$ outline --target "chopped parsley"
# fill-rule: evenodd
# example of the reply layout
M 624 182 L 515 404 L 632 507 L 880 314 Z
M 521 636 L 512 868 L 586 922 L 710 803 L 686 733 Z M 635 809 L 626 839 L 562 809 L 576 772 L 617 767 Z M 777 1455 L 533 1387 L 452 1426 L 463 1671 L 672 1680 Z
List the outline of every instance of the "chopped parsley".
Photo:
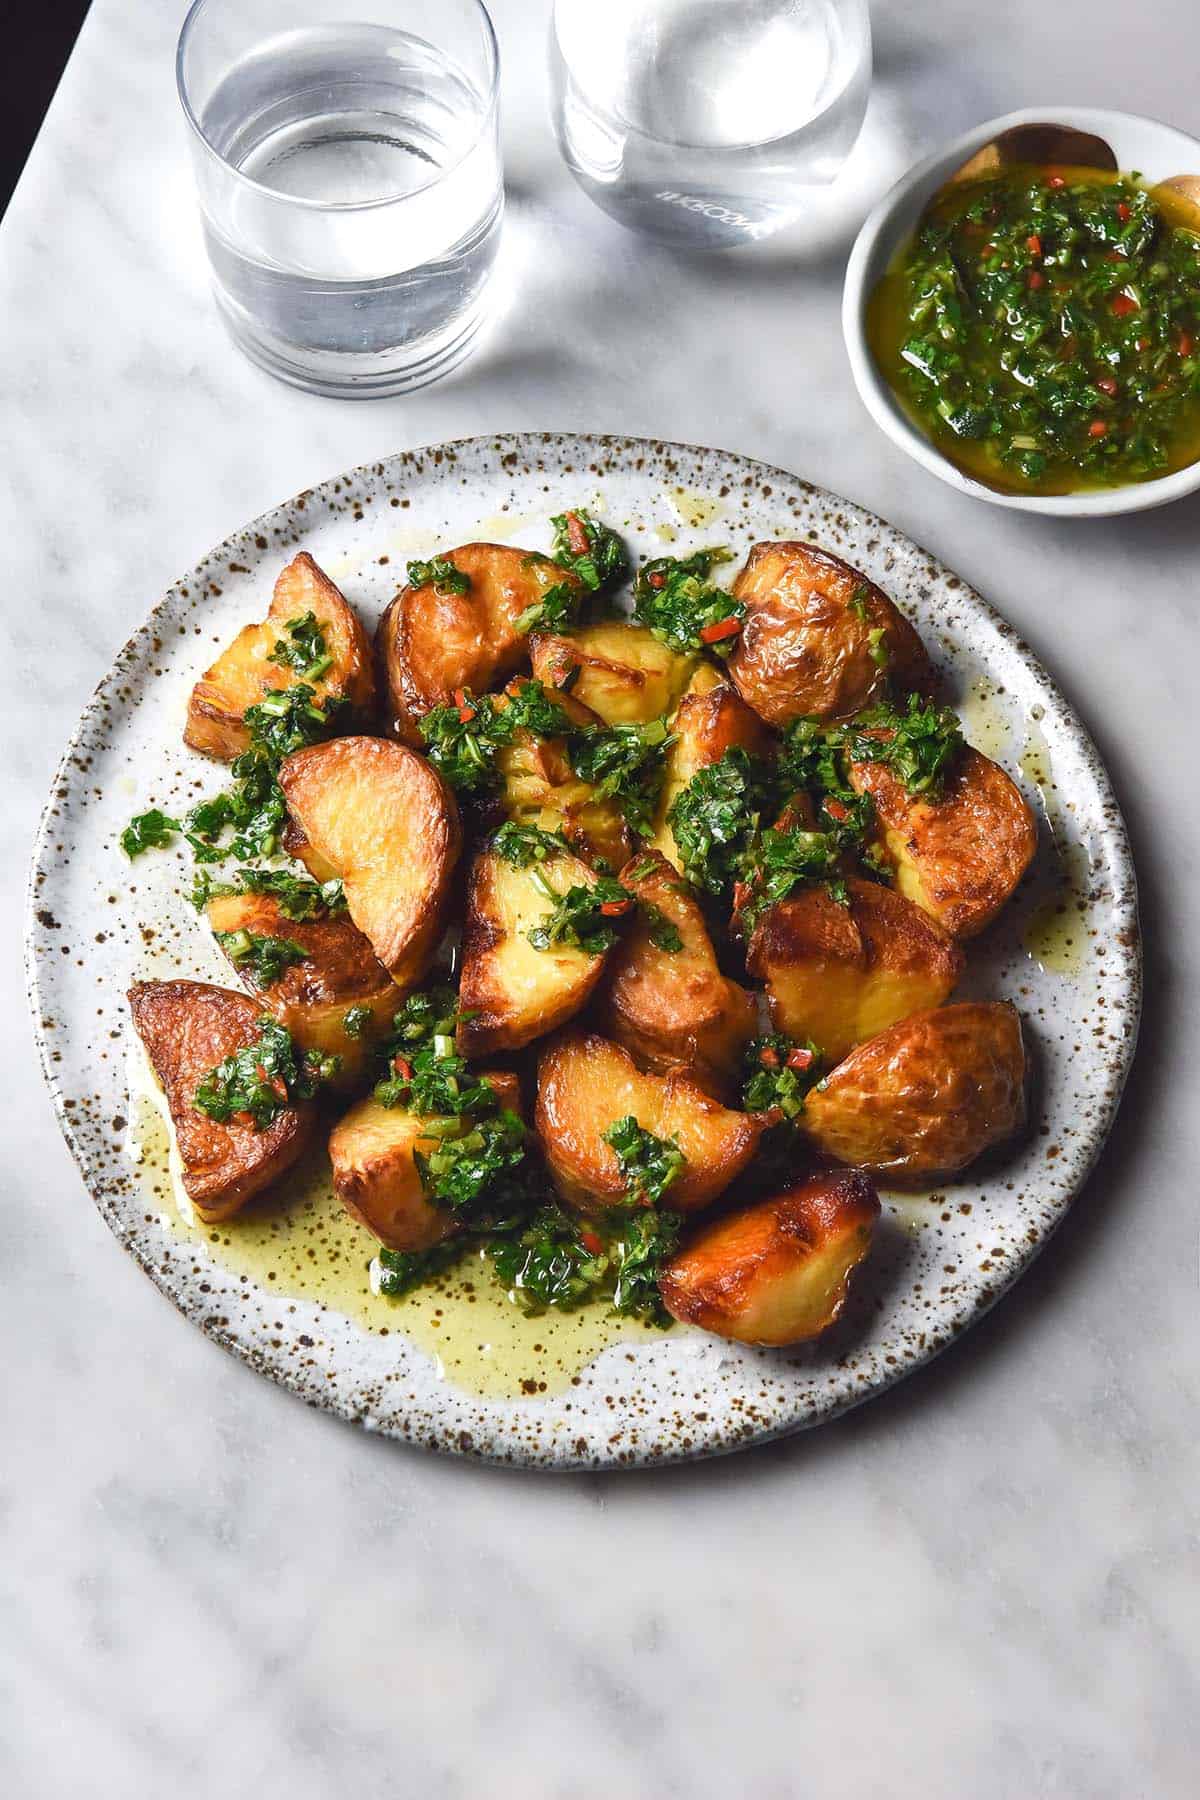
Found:
M 258 1039 L 222 1060 L 198 1085 L 193 1101 L 194 1107 L 219 1123 L 252 1123 L 256 1132 L 266 1130 L 286 1107 L 314 1096 L 320 1084 L 337 1073 L 341 1059 L 314 1051 L 299 1054 L 289 1032 L 275 1020 L 265 1015 L 260 1018 Z
M 249 975 L 258 987 L 265 988 L 277 983 L 289 967 L 307 960 L 308 952 L 294 940 L 275 936 L 255 933 L 245 929 L 215 933 L 217 941 L 239 972 Z
M 542 683 L 528 678 L 502 695 L 473 696 L 468 689 L 459 690 L 453 703 L 434 707 L 418 723 L 428 759 L 452 788 L 461 793 L 481 791 L 496 781 L 496 756 L 499 749 L 512 742 L 518 731 L 526 730 L 539 737 L 550 738 L 566 735 L 572 730 L 563 709 L 547 696 Z
M 524 609 L 514 622 L 515 630 L 523 636 L 537 630 L 548 632 L 565 632 L 578 623 L 588 595 L 588 589 L 576 583 L 557 582 L 545 590 L 537 600 Z
M 541 1207 L 515 1232 L 493 1239 L 488 1254 L 497 1277 L 526 1313 L 537 1314 L 549 1309 L 572 1310 L 598 1296 L 607 1284 L 611 1288 L 610 1261 L 600 1234 L 583 1225 L 554 1203 Z
M 683 940 L 678 928 L 655 903 L 640 899 L 639 904 L 647 925 L 648 935 L 654 947 L 665 953 L 677 953 L 683 950 Z
M 294 668 L 305 682 L 317 681 L 332 666 L 333 658 L 328 649 L 324 631 L 312 611 L 285 622 L 284 637 L 276 641 L 269 659 L 274 665 Z
M 618 940 L 617 922 L 631 914 L 635 905 L 634 897 L 613 878 L 599 875 L 593 885 L 574 885 L 563 894 L 558 893 L 535 865 L 531 878 L 538 889 L 551 903 L 553 909 L 525 934 L 535 949 L 546 951 L 556 946 L 574 947 L 592 956 L 604 955 Z
M 952 709 L 923 701 L 918 694 L 910 694 L 903 709 L 884 704 L 860 713 L 842 732 L 847 757 L 853 762 L 883 762 L 896 774 L 910 795 L 938 799 L 965 743 L 960 721 Z
M 595 519 L 587 509 L 577 508 L 551 518 L 555 534 L 551 554 L 553 561 L 576 576 L 586 589 L 593 593 L 615 587 L 628 573 L 629 561 L 625 546 L 617 533 Z
M 310 878 L 297 876 L 286 870 L 273 870 L 244 867 L 235 871 L 232 882 L 216 881 L 206 867 L 197 871 L 191 899 L 197 909 L 203 908 L 211 898 L 244 893 L 267 895 L 273 899 L 282 915 L 293 922 L 301 922 L 343 913 L 346 909 L 343 885 L 338 877 L 320 884 Z
M 453 1238 L 426 1250 L 418 1252 L 400 1252 L 384 1247 L 378 1251 L 375 1260 L 378 1268 L 377 1290 L 380 1295 L 395 1300 L 433 1279 L 461 1257 L 463 1249 L 462 1241 Z
M 362 1038 L 372 1020 L 372 1009 L 364 1005 L 354 1005 L 347 1010 L 342 1019 L 342 1030 L 349 1039 L 357 1040 Z
M 722 547 L 697 551 L 687 558 L 659 557 L 648 562 L 639 570 L 634 586 L 634 618 L 672 649 L 684 654 L 707 648 L 725 657 L 733 649 L 746 613 L 745 605 L 728 592 L 707 580 L 714 565 L 732 560 L 731 552 Z
M 756 836 L 739 865 L 741 886 L 739 913 L 742 930 L 749 933 L 765 910 L 788 896 L 798 886 L 824 881 L 839 904 L 848 904 L 848 892 L 841 872 L 844 847 L 836 831 L 823 832 L 775 827 Z
M 766 765 L 741 748 L 734 747 L 717 762 L 699 770 L 673 802 L 666 816 L 687 877 L 710 894 L 725 896 L 738 876 L 741 860 L 756 831 L 759 817 L 770 801 L 771 785 Z
M 781 1122 L 793 1123 L 803 1110 L 806 1094 L 821 1075 L 821 1057 L 817 1046 L 809 1042 L 798 1042 L 778 1033 L 757 1038 L 750 1043 L 745 1054 L 742 1104 L 745 1111 L 758 1114 L 778 1114 Z
M 167 847 L 184 828 L 180 821 L 167 815 L 158 809 L 152 809 L 134 817 L 121 833 L 120 844 L 125 853 L 131 860 L 148 850 Z
M 649 1208 L 629 1215 L 623 1220 L 610 1251 L 614 1264 L 613 1308 L 619 1314 L 638 1317 L 661 1328 L 668 1328 L 673 1322 L 662 1301 L 659 1280 L 663 1264 L 678 1247 L 680 1220 L 677 1214 Z
M 436 593 L 443 596 L 467 594 L 471 586 L 470 578 L 463 572 L 446 556 L 436 556 L 427 560 L 410 560 L 407 565 L 407 578 L 410 585 L 416 587 L 432 585 Z
M 558 831 L 550 832 L 539 827 L 510 820 L 500 826 L 491 839 L 491 848 L 514 868 L 524 868 L 563 854 L 574 854 L 565 837 Z
M 573 770 L 579 778 L 594 785 L 596 799 L 615 799 L 625 822 L 641 837 L 652 835 L 652 813 L 663 782 L 665 753 L 672 740 L 664 717 L 642 724 L 586 727 L 571 738 L 569 750 Z
M 632 1114 L 618 1120 L 603 1133 L 603 1140 L 615 1152 L 626 1187 L 621 1206 L 655 1207 L 685 1167 L 685 1157 L 676 1140 L 659 1137 L 643 1128 Z

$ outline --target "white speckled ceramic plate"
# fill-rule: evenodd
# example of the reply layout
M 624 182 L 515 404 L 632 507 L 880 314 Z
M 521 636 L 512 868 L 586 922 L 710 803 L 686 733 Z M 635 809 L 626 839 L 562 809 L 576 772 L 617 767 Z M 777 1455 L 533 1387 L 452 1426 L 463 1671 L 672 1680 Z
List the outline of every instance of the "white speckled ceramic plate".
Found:
M 527 434 L 474 439 L 397 456 L 324 482 L 232 536 L 163 598 L 102 680 L 62 760 L 36 846 L 29 930 L 31 997 L 46 1074 L 64 1132 L 87 1185 L 114 1233 L 182 1313 L 253 1366 L 313 1403 L 400 1439 L 499 1461 L 559 1468 L 646 1464 L 724 1451 L 819 1422 L 866 1399 L 930 1358 L 1005 1293 L 1064 1215 L 1103 1145 L 1133 1055 L 1139 1014 L 1140 955 L 1135 884 L 1125 833 L 1107 775 L 1083 726 L 1026 646 L 977 594 L 885 522 L 791 475 L 723 452 L 630 439 Z M 181 724 L 191 683 L 240 624 L 263 616 L 276 571 L 298 546 L 313 552 L 372 626 L 412 556 L 479 536 L 547 548 L 549 515 L 581 501 L 594 506 L 645 554 L 723 540 L 738 552 L 764 536 L 809 536 L 868 572 L 915 621 L 976 744 L 1016 774 L 1042 821 L 1036 866 L 996 927 L 973 947 L 966 994 L 1010 997 L 1022 1012 L 1036 1067 L 1031 1133 L 1015 1150 L 934 1196 L 885 1196 L 884 1223 L 845 1320 L 819 1345 L 788 1352 L 754 1351 L 681 1329 L 611 1344 L 561 1390 L 493 1398 L 455 1385 L 391 1306 L 385 1332 L 319 1298 L 289 1295 L 211 1255 L 203 1234 L 180 1235 L 163 1180 L 130 1160 L 125 988 L 145 974 L 229 975 L 181 895 L 189 883 L 184 859 L 169 852 L 128 864 L 116 839 L 131 814 L 153 803 L 175 812 L 220 784 L 221 772 L 181 747 Z

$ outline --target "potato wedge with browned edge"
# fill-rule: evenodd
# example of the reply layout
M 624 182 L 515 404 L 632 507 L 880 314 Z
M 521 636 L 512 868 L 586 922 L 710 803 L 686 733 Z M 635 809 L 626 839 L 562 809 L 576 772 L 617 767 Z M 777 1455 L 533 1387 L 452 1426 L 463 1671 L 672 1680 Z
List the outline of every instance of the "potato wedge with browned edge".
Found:
M 315 851 L 294 818 L 288 817 L 281 838 L 281 848 L 286 855 L 301 863 L 313 879 L 321 884 L 336 878 L 337 872 L 329 862 Z
M 199 1217 L 206 1223 L 227 1219 L 286 1172 L 305 1150 L 313 1129 L 315 1108 L 311 1100 L 286 1106 L 264 1131 L 235 1119 L 223 1124 L 207 1116 L 192 1104 L 199 1085 L 226 1058 L 256 1041 L 260 1034 L 261 1004 L 244 994 L 190 980 L 137 982 L 127 993 L 133 1021 L 167 1103 L 182 1168 L 183 1186 Z
M 792 1038 L 814 1042 L 831 1062 L 840 1060 L 851 1048 L 913 1013 L 941 1005 L 949 997 L 961 974 L 964 956 L 952 938 L 927 915 L 900 894 L 878 883 L 851 878 L 845 884 L 849 903 L 841 904 L 825 886 L 811 886 L 767 908 L 752 933 L 747 958 L 747 973 L 766 984 L 774 1027 Z
M 249 734 L 243 720 L 247 708 L 261 701 L 266 691 L 288 689 L 306 677 L 293 667 L 270 661 L 276 644 L 285 637 L 288 622 L 313 613 L 322 632 L 331 666 L 309 682 L 319 703 L 333 697 L 348 699 L 359 725 L 372 714 L 374 703 L 373 660 L 369 641 L 351 606 L 307 552 L 301 552 L 286 566 L 277 579 L 265 621 L 246 626 L 206 672 L 190 695 L 184 738 L 189 747 L 228 762 L 249 749 Z
M 276 981 L 264 986 L 255 981 L 252 962 L 237 956 L 229 940 L 220 944 L 239 978 L 302 1048 L 339 1056 L 342 1063 L 334 1085 L 351 1086 L 361 1075 L 371 1052 L 389 1029 L 401 999 L 397 989 L 366 938 L 345 913 L 304 920 L 289 919 L 271 895 L 246 893 L 211 897 L 206 908 L 209 925 L 221 940 L 242 933 L 292 942 L 305 952 L 305 960 L 289 963 Z M 346 1014 L 354 1008 L 353 1030 L 346 1031 Z
M 425 1193 L 414 1157 L 414 1150 L 433 1151 L 438 1140 L 427 1134 L 427 1120 L 402 1108 L 386 1108 L 369 1096 L 354 1106 L 336 1125 L 328 1141 L 335 1194 L 347 1211 L 390 1249 L 407 1253 L 430 1249 L 460 1229 L 452 1210 L 435 1205 Z M 512 1073 L 487 1071 L 502 1107 L 520 1112 L 519 1082 Z
M 602 862 L 612 870 L 627 858 L 633 840 L 613 799 L 597 797 L 594 787 L 575 775 L 565 737 L 543 737 L 523 728 L 497 752 L 496 767 L 501 779 L 499 801 L 508 816 L 522 823 L 562 833 L 574 851 L 590 863 Z M 564 722 L 576 727 L 602 726 L 600 718 L 569 695 L 547 690 L 547 696 L 563 710 Z
M 349 915 L 399 986 L 415 985 L 428 967 L 443 931 L 453 872 L 461 849 L 461 830 L 455 798 L 431 766 L 407 747 L 378 737 L 347 737 L 300 749 L 284 760 L 278 778 L 288 806 L 311 846 L 342 878 Z
M 850 768 L 851 786 L 872 796 L 886 851 L 893 861 L 898 890 L 934 918 L 956 938 L 969 938 L 983 930 L 1003 907 L 1033 859 L 1037 845 L 1037 823 L 1020 790 L 1000 766 L 969 745 L 962 750 L 938 799 L 909 795 L 898 775 L 882 761 L 855 763 Z
M 652 845 L 678 868 L 678 850 L 666 816 L 677 797 L 700 770 L 716 763 L 731 749 L 740 748 L 755 756 L 766 757 L 770 741 L 760 719 L 710 664 L 697 669 L 670 725 L 674 737 L 667 750 L 663 783 L 655 809 Z
M 667 1309 L 676 1318 L 728 1339 L 764 1346 L 786 1346 L 816 1339 L 836 1321 L 843 1309 L 853 1271 L 867 1257 L 881 1207 L 873 1185 L 860 1170 L 817 1173 L 802 1183 L 703 1226 L 666 1265 L 660 1277 L 660 1290 Z
M 607 724 L 646 723 L 674 710 L 698 661 L 695 656 L 680 654 L 659 641 L 647 628 L 621 619 L 609 619 L 581 626 L 569 634 L 535 633 L 531 639 L 530 650 L 534 674 L 549 688 L 560 688 L 569 681 L 573 697 L 596 713 Z
M 920 1185 L 956 1176 L 988 1148 L 1013 1136 L 1025 1118 L 1026 1061 L 1019 1015 L 1008 1002 L 962 1002 L 912 1016 L 858 1047 L 810 1092 L 798 1123 L 815 1149 L 895 1184 Z
M 450 703 L 457 688 L 480 694 L 493 688 L 517 670 L 529 656 L 529 640 L 517 628 L 518 619 L 552 587 L 562 584 L 578 589 L 578 577 L 546 558 L 511 546 L 476 542 L 442 553 L 470 583 L 465 592 L 440 591 L 436 581 L 402 587 L 383 614 L 375 637 L 380 686 L 386 697 L 389 727 L 403 742 L 420 747 L 419 721 L 433 707 Z
M 521 1048 L 574 1016 L 589 999 L 600 978 L 606 958 L 563 943 L 536 950 L 527 933 L 552 911 L 552 903 L 536 884 L 542 879 L 560 896 L 576 886 L 594 887 L 596 875 L 581 859 L 564 852 L 529 868 L 515 868 L 493 849 L 485 848 L 475 857 L 470 871 L 462 942 L 459 1005 L 464 1014 L 457 1028 L 458 1049 L 469 1058 Z
M 891 692 L 929 691 L 933 678 L 929 660 L 916 630 L 877 586 L 839 558 L 805 541 L 780 541 L 755 544 L 733 584 L 732 593 L 746 605 L 747 615 L 727 668 L 743 699 L 767 722 L 779 728 L 802 716 L 828 720 L 847 718 Z
M 692 1214 L 712 1204 L 750 1161 L 764 1128 L 761 1120 L 723 1107 L 682 1070 L 663 1075 L 640 1072 L 627 1049 L 595 1034 L 576 1030 L 564 1034 L 539 1057 L 535 1126 L 554 1184 L 567 1203 L 584 1212 L 602 1212 L 623 1199 L 625 1186 L 617 1156 L 603 1138 L 606 1130 L 631 1114 L 644 1129 L 661 1138 L 674 1140 L 686 1159 L 683 1170 L 668 1189 L 663 1204 L 671 1210 Z
M 689 887 L 662 854 L 649 849 L 629 860 L 618 880 L 643 903 L 627 936 L 613 951 L 605 980 L 599 1017 L 602 1030 L 632 1052 L 640 1064 L 659 1073 L 683 1066 L 697 1084 L 719 1099 L 727 1095 L 757 1022 L 755 997 L 721 972 L 703 915 Z M 679 949 L 668 949 L 655 942 L 665 928 L 678 934 Z

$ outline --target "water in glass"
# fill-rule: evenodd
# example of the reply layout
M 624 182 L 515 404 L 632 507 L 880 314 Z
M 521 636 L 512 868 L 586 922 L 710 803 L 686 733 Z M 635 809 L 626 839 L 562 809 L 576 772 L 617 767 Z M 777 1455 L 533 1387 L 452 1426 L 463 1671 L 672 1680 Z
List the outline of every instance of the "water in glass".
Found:
M 867 0 L 606 0 L 554 0 L 550 53 L 555 124 L 565 161 L 590 197 L 622 223 L 675 243 L 721 249 L 766 237 L 801 214 L 806 186 L 831 181 L 854 145 L 865 112 L 872 70 Z

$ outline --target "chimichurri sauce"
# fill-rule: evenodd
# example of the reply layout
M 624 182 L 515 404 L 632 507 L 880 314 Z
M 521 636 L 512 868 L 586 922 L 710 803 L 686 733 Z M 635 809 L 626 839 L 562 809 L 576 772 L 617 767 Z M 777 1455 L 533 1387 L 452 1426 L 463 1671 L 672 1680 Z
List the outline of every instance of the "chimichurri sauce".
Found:
M 867 326 L 875 358 L 894 390 L 947 458 L 994 489 L 1049 494 L 1145 481 L 1200 459 L 1200 241 L 1194 209 L 1167 190 L 1147 191 L 1135 177 L 1023 166 L 943 188 L 872 297 Z

